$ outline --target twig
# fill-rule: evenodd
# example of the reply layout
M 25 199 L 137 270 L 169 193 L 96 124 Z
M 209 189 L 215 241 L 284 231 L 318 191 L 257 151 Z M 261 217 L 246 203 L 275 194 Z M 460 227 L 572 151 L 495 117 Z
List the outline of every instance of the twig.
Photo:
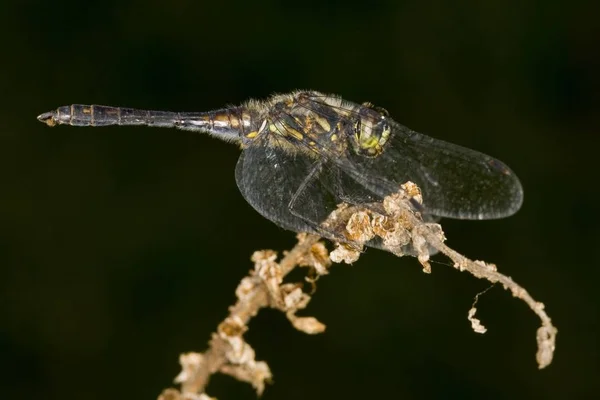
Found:
M 398 193 L 386 197 L 382 203 L 360 207 L 341 204 L 323 224 L 324 228 L 335 231 L 339 229 L 347 240 L 329 254 L 318 236 L 299 234 L 296 246 L 277 263 L 277 254 L 270 250 L 254 252 L 252 259 L 255 264 L 254 270 L 242 280 L 236 291 L 238 299 L 227 317 L 213 334 L 207 351 L 203 353 L 188 353 L 180 356 L 182 371 L 174 381 L 181 384 L 181 392 L 174 389 L 166 389 L 158 399 L 164 400 L 189 399 L 207 400 L 205 390 L 211 375 L 218 372 L 230 375 L 239 380 L 251 383 L 260 395 L 272 376 L 268 365 L 262 361 L 256 361 L 254 350 L 243 339 L 249 321 L 261 308 L 269 306 L 283 311 L 295 328 L 310 334 L 324 332 L 325 326 L 312 317 L 296 317 L 296 312 L 306 307 L 311 297 L 301 290 L 301 285 L 288 283 L 283 284 L 283 278 L 297 266 L 308 266 L 318 276 L 327 274 L 331 261 L 351 263 L 357 260 L 365 243 L 374 239 L 379 240 L 383 248 L 399 256 L 407 254 L 416 256 L 426 273 L 432 272 L 429 257 L 435 251 L 441 252 L 452 260 L 456 269 L 469 272 L 476 277 L 500 283 L 516 297 L 522 299 L 538 316 L 542 323 L 537 332 L 538 351 L 536 357 L 540 369 L 551 364 L 557 331 L 544 309 L 544 304 L 534 300 L 527 291 L 508 277 L 497 272 L 495 265 L 471 260 L 448 247 L 444 242 L 445 238 L 440 225 L 424 222 L 421 215 L 413 206 L 414 202 L 422 203 L 420 189 L 408 181 Z M 475 303 L 467 315 L 477 333 L 484 333 L 485 329 L 474 316 L 476 311 Z
M 506 290 L 510 290 L 513 296 L 522 299 L 541 320 L 541 325 L 537 331 L 537 336 L 538 350 L 536 354 L 536 360 L 540 369 L 547 367 L 552 361 L 555 348 L 555 344 L 557 332 L 557 328 L 553 326 L 550 318 L 547 314 L 543 303 L 535 301 L 527 291 L 509 277 L 498 272 L 494 264 L 487 264 L 482 261 L 473 261 L 463 256 L 450 248 L 443 243 L 439 242 L 430 241 L 431 245 L 450 258 L 454 263 L 454 267 L 461 271 L 467 271 L 477 278 L 485 279 L 493 283 L 501 283 Z M 472 310 L 476 310 L 473 306 Z
M 254 350 L 241 338 L 251 318 L 256 315 L 261 308 L 269 306 L 283 310 L 295 327 L 308 333 L 321 333 L 326 327 L 311 317 L 296 317 L 295 312 L 308 304 L 309 296 L 303 293 L 298 285 L 290 284 L 282 284 L 283 277 L 299 266 L 312 266 L 320 275 L 325 274 L 330 263 L 326 249 L 317 236 L 304 234 L 299 234 L 297 244 L 279 263 L 275 263 L 276 253 L 269 250 L 255 252 L 252 257 L 256 268 L 242 280 L 236 291 L 238 301 L 230 308 L 229 316 L 221 323 L 209 342 L 209 349 L 203 353 L 188 353 L 180 356 L 182 371 L 174 381 L 181 384 L 181 393 L 173 389 L 167 389 L 161 394 L 160 399 L 195 398 L 204 392 L 212 374 L 219 372 L 234 376 L 238 379 L 252 384 L 259 394 L 263 392 L 265 383 L 271 380 L 271 373 L 266 363 L 254 360 Z

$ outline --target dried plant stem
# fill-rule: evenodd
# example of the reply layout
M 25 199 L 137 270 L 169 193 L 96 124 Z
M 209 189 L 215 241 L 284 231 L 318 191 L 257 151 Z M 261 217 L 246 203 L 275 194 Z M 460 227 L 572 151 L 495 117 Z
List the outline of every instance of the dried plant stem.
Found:
M 545 304 L 535 301 L 527 291 L 509 277 L 498 272 L 495 265 L 491 264 L 487 264 L 481 261 L 473 261 L 455 251 L 433 236 L 433 235 L 425 234 L 429 244 L 447 256 L 454 262 L 454 266 L 461 271 L 467 271 L 477 278 L 485 279 L 492 283 L 501 283 L 505 289 L 510 290 L 513 296 L 523 300 L 530 308 L 541 319 L 541 325 L 537 331 L 538 350 L 536 356 L 538 367 L 542 369 L 549 365 L 552 361 L 555 348 L 555 344 L 557 332 L 557 328 L 553 326 L 550 318 L 545 310 Z
M 204 361 L 194 374 L 184 381 L 181 388 L 183 393 L 202 393 L 207 385 L 211 375 L 219 371 L 227 362 L 227 351 L 228 343 L 219 334 L 213 334 L 209 349 L 203 354 Z M 250 293 L 237 301 L 230 309 L 230 313 L 227 320 L 236 320 L 241 326 L 246 326 L 250 319 L 257 314 L 260 309 L 269 305 L 269 293 L 265 285 L 256 285 Z M 296 245 L 279 263 L 281 270 L 282 277 L 286 275 L 299 265 L 300 261 L 309 253 L 313 245 L 319 241 L 319 237 L 311 235 L 302 235 L 299 241 Z
M 251 318 L 256 315 L 261 308 L 269 306 L 283 310 L 294 327 L 307 333 L 319 333 L 325 330 L 325 326 L 312 317 L 295 317 L 296 311 L 305 307 L 310 299 L 296 284 L 282 284 L 283 278 L 295 268 L 299 266 L 310 266 L 321 275 L 327 273 L 327 268 L 330 264 L 326 248 L 316 235 L 299 234 L 296 246 L 284 256 L 279 263 L 275 262 L 276 253 L 269 250 L 255 252 L 251 259 L 255 262 L 255 269 L 242 280 L 236 291 L 238 300 L 229 310 L 229 315 L 218 327 L 217 332 L 212 335 L 208 350 L 203 353 L 187 353 L 180 356 L 182 371 L 175 380 L 181 384 L 181 392 L 174 389 L 166 389 L 159 398 L 163 400 L 190 399 L 210 399 L 204 392 L 211 376 L 218 372 L 230 375 L 239 380 L 251 383 L 260 395 L 264 389 L 264 384 L 271 380 L 271 373 L 266 363 L 255 360 L 253 350 L 243 339 L 243 335 Z
M 347 244 L 338 244 L 335 250 L 329 253 L 318 236 L 299 234 L 297 245 L 278 262 L 276 253 L 270 250 L 254 252 L 252 259 L 255 264 L 254 270 L 242 280 L 236 291 L 238 300 L 229 310 L 229 315 L 218 327 L 211 339 L 208 350 L 203 353 L 190 353 L 181 355 L 180 360 L 182 371 L 175 380 L 181 384 L 181 392 L 174 389 L 166 389 L 158 399 L 165 400 L 192 399 L 206 400 L 211 398 L 204 393 L 211 376 L 217 372 L 227 374 L 253 385 L 259 395 L 263 392 L 265 385 L 272 377 L 267 363 L 255 360 L 254 350 L 242 339 L 249 321 L 264 307 L 276 308 L 284 312 L 295 328 L 309 334 L 322 333 L 326 327 L 313 317 L 296 317 L 296 312 L 306 307 L 311 297 L 302 291 L 301 285 L 283 282 L 283 278 L 297 266 L 309 266 L 316 276 L 327 274 L 331 261 L 351 263 L 357 260 L 364 244 L 374 239 L 379 240 L 383 248 L 398 256 L 408 254 L 416 256 L 426 274 L 431 272 L 429 258 L 433 248 L 453 260 L 455 268 L 494 283 L 500 283 L 516 297 L 522 299 L 538 316 L 542 323 L 537 332 L 538 351 L 536 356 L 539 368 L 544 368 L 552 362 L 557 331 L 544 309 L 544 304 L 534 300 L 527 291 L 508 277 L 499 273 L 495 265 L 471 260 L 448 247 L 444 242 L 445 238 L 440 225 L 424 222 L 413 203 L 421 201 L 420 189 L 408 181 L 398 193 L 386 197 L 382 203 L 364 207 L 340 205 L 322 225 L 328 229 L 341 229 L 348 240 Z M 486 329 L 475 316 L 475 303 L 467 315 L 475 332 L 484 333 Z

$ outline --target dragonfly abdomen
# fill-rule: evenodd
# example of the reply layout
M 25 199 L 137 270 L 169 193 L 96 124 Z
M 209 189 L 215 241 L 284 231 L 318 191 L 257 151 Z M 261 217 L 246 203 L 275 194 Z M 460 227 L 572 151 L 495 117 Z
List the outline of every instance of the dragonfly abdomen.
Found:
M 114 125 L 129 126 L 148 126 L 170 128 L 174 127 L 184 130 L 197 131 L 207 133 L 228 141 L 240 141 L 242 136 L 246 133 L 252 131 L 255 118 L 245 110 L 237 108 L 228 108 L 206 112 L 179 112 L 144 110 L 129 108 L 95 105 L 88 105 L 74 104 L 60 107 L 53 111 L 47 112 L 38 116 L 38 120 L 50 126 L 60 125 L 83 126 L 90 126 L 94 127 Z
M 119 125 L 149 125 L 170 127 L 174 126 L 174 122 L 177 118 L 177 113 L 158 111 L 149 111 L 118 107 L 95 105 L 88 105 L 75 104 L 67 106 L 62 106 L 53 111 L 42 114 L 37 119 L 51 126 L 63 124 L 75 126 L 96 126 Z

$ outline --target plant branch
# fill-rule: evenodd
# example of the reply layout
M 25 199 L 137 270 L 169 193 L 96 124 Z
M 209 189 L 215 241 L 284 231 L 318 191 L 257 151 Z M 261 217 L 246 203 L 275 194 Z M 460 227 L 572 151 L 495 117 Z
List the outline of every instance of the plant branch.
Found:
M 516 297 L 521 299 L 540 317 L 541 325 L 537 332 L 538 351 L 536 356 L 539 368 L 544 368 L 552 362 L 557 331 L 544 309 L 544 304 L 534 300 L 525 289 L 506 276 L 498 272 L 495 265 L 479 261 L 473 261 L 453 250 L 444 243 L 445 237 L 440 225 L 425 222 L 415 203 L 422 203 L 421 192 L 416 185 L 406 182 L 398 192 L 387 197 L 381 203 L 359 206 L 341 204 L 322 225 L 325 230 L 338 233 L 347 239 L 342 243 L 337 243 L 335 248 L 330 254 L 318 236 L 299 234 L 297 245 L 276 263 L 277 255 L 273 250 L 256 251 L 252 256 L 254 267 L 249 276 L 243 278 L 236 290 L 237 301 L 229 310 L 229 314 L 212 335 L 208 350 L 203 353 L 187 353 L 180 356 L 182 371 L 174 381 L 181 384 L 181 391 L 166 389 L 158 399 L 165 400 L 193 399 L 204 400 L 211 399 L 204 393 L 210 377 L 217 372 L 223 373 L 252 384 L 259 396 L 272 377 L 271 372 L 265 361 L 255 361 L 255 351 L 242 339 L 250 319 L 266 306 L 282 310 L 295 328 L 309 334 L 322 333 L 326 327 L 313 317 L 299 317 L 295 315 L 297 311 L 306 308 L 311 296 L 301 290 L 301 284 L 283 283 L 283 278 L 296 267 L 303 266 L 309 267 L 314 279 L 306 279 L 313 284 L 319 276 L 327 274 L 331 261 L 351 263 L 359 259 L 365 244 L 374 244 L 398 256 L 415 255 L 426 273 L 431 273 L 430 256 L 438 251 L 452 260 L 456 269 L 469 272 L 476 277 L 494 283 L 500 283 Z M 486 330 L 475 316 L 475 303 L 467 314 L 475 332 L 482 333 Z

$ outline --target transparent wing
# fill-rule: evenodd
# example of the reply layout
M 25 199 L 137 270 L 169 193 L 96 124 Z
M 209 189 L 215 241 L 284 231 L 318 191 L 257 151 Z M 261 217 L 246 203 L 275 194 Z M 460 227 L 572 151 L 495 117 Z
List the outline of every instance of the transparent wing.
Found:
M 390 120 L 393 135 L 382 154 L 374 158 L 366 158 L 350 153 L 347 159 L 341 161 L 356 179 L 378 195 L 383 196 L 397 190 L 398 186 L 408 180 L 415 182 L 422 189 L 424 210 L 428 213 L 442 217 L 464 219 L 492 219 L 505 217 L 514 214 L 521 206 L 523 199 L 522 187 L 516 175 L 502 162 L 489 156 L 469 149 L 420 134 Z
M 297 232 L 303 232 L 321 234 L 318 227 L 320 222 L 326 219 L 330 211 L 335 208 L 335 197 L 325 188 L 319 185 L 319 180 L 311 183 L 309 178 L 318 166 L 318 161 L 299 153 L 290 153 L 275 143 L 277 139 L 273 139 L 268 142 L 264 140 L 254 141 L 251 146 L 243 150 L 236 167 L 236 181 L 240 191 L 247 202 L 263 216 L 283 228 Z M 295 203 L 298 208 L 297 212 L 291 212 L 289 205 L 301 186 L 304 192 Z
M 429 137 L 411 130 L 388 118 L 392 132 L 382 154 L 373 158 L 365 157 L 357 154 L 349 147 L 343 156 L 330 149 L 331 144 L 325 140 L 319 143 L 319 155 L 335 164 L 377 197 L 382 198 L 397 191 L 400 185 L 410 180 L 418 185 L 422 190 L 425 213 L 435 216 L 462 219 L 492 219 L 505 217 L 514 214 L 521 206 L 523 199 L 522 187 L 516 175 L 501 161 L 476 151 Z M 310 101 L 300 105 L 329 120 L 334 126 L 335 120 L 327 110 L 336 108 L 324 102 L 317 96 L 313 96 Z M 340 108 L 338 115 L 354 113 L 347 108 Z M 357 114 L 348 118 L 360 118 Z
M 282 228 L 293 231 L 313 233 L 340 242 L 349 242 L 343 234 L 343 227 L 323 227 L 322 224 L 341 202 L 356 206 L 378 202 L 382 200 L 333 163 L 311 157 L 297 152 L 290 152 L 275 144 L 279 139 L 271 139 L 268 144 L 264 141 L 254 142 L 251 146 L 243 150 L 236 167 L 236 180 L 241 193 L 248 203 L 263 216 Z M 380 247 L 379 242 L 367 243 L 373 247 Z
M 338 242 L 353 243 L 343 234 L 345 226 L 321 225 L 342 202 L 352 206 L 364 206 L 380 202 L 382 199 L 370 191 L 333 163 L 320 161 L 306 156 L 288 152 L 279 147 L 269 146 L 263 143 L 255 143 L 250 147 L 244 150 L 236 166 L 236 180 L 241 193 L 248 203 L 263 216 L 282 228 L 297 232 L 313 233 Z M 388 250 L 378 237 L 364 244 L 370 247 Z M 411 246 L 404 246 L 403 253 L 416 255 Z M 435 254 L 436 250 L 431 249 L 430 254 Z

